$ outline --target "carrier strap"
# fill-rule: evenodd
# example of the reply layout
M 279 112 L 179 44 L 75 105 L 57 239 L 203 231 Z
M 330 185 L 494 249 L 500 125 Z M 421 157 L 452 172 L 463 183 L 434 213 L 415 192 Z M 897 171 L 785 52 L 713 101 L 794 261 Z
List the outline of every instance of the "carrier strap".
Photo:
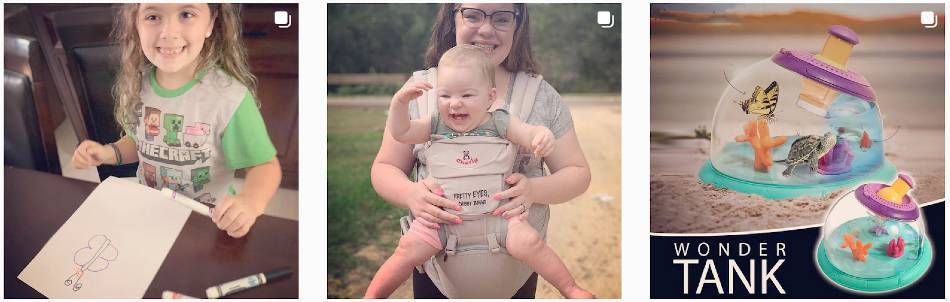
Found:
M 530 115 L 542 80 L 542 75 L 530 74 L 521 71 L 516 75 L 515 82 L 512 89 L 509 93 L 512 97 L 510 107 L 510 113 L 517 116 L 522 121 L 526 121 Z

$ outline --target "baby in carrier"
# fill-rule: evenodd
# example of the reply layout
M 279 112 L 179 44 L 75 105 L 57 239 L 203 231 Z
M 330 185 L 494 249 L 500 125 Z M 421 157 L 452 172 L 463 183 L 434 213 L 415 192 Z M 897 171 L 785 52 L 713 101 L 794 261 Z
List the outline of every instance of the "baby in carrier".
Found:
M 420 160 L 427 162 L 429 173 L 438 179 L 445 192 L 445 197 L 460 203 L 457 209 L 446 209 L 462 217 L 477 217 L 491 214 L 503 201 L 496 200 L 489 195 L 504 189 L 503 178 L 512 169 L 515 145 L 529 147 L 536 156 L 547 156 L 554 148 L 554 134 L 546 127 L 527 124 L 502 109 L 488 111 L 496 96 L 493 65 L 485 50 L 469 45 L 460 45 L 447 51 L 439 60 L 437 78 L 438 113 L 409 121 L 408 106 L 410 101 L 419 97 L 434 86 L 423 81 L 408 84 L 395 94 L 389 112 L 387 124 L 394 139 L 405 144 L 429 144 L 427 150 L 420 154 Z M 505 247 L 510 255 L 525 263 L 568 298 L 593 298 L 592 294 L 579 287 L 562 261 L 527 221 L 525 213 L 508 218 L 507 232 L 504 236 Z M 446 247 L 437 230 L 428 228 L 416 219 L 401 238 L 398 247 L 377 272 L 364 297 L 371 298 L 388 297 L 400 284 L 410 277 L 412 269 L 423 264 Z M 497 185 L 470 185 L 486 181 L 485 177 L 494 178 Z M 439 175 L 450 176 L 452 179 L 439 179 Z M 448 171 L 436 175 L 435 170 Z M 478 169 L 493 171 L 479 173 Z

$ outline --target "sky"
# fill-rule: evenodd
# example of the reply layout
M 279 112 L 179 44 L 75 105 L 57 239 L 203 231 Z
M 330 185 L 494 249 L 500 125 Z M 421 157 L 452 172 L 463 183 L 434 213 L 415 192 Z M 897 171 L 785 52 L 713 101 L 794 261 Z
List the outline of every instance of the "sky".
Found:
M 851 3 L 809 4 L 787 3 L 761 4 L 739 4 L 705 3 L 692 4 L 684 3 L 669 3 L 665 4 L 651 4 L 651 17 L 661 9 L 676 11 L 730 13 L 747 13 L 751 14 L 772 13 L 783 13 L 801 10 L 830 12 L 863 19 L 874 19 L 901 15 L 916 14 L 925 10 L 934 11 L 940 14 L 944 13 L 943 3 L 935 3 L 896 4 L 880 3 Z

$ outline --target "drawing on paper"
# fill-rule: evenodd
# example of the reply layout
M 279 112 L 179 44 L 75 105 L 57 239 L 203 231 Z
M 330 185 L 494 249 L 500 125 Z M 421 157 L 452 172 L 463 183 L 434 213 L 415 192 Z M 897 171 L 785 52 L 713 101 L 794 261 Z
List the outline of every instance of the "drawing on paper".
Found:
M 118 255 L 118 250 L 107 236 L 102 234 L 98 234 L 93 236 L 87 241 L 87 245 L 77 250 L 73 255 L 73 261 L 76 266 L 74 273 L 65 280 L 64 285 L 68 286 L 72 285 L 72 291 L 79 291 L 82 287 L 81 278 L 88 272 L 99 272 L 105 270 L 111 262 L 117 259 Z

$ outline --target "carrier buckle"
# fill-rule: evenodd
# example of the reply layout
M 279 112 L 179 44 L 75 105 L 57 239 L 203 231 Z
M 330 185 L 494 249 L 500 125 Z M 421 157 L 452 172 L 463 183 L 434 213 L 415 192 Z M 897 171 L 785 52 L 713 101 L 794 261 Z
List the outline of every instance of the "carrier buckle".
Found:
M 487 239 L 489 247 L 490 252 L 493 253 L 497 253 L 501 251 L 501 248 L 499 243 L 498 242 L 497 238 L 496 233 L 492 233 L 487 235 Z
M 453 255 L 453 257 L 456 253 L 457 242 L 458 240 L 457 236 L 453 234 L 449 234 L 446 242 L 445 253 L 448 255 Z

